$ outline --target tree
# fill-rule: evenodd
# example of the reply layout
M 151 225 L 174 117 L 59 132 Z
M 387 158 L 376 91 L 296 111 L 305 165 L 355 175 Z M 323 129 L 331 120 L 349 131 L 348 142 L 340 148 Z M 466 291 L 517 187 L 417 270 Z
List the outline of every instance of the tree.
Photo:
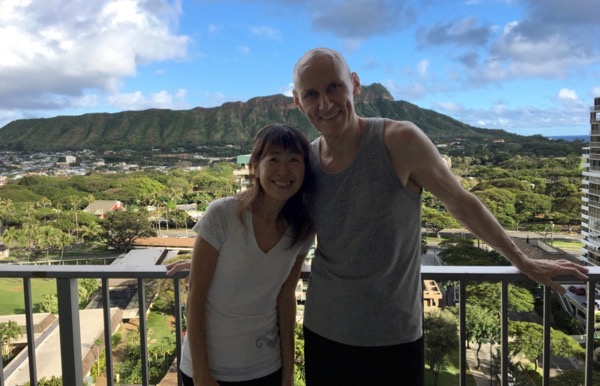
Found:
M 433 310 L 426 312 L 425 311 L 423 333 L 425 344 L 425 359 L 433 374 L 433 384 L 436 386 L 440 372 L 446 360 L 447 355 L 454 351 L 458 348 L 458 327 L 456 317 L 448 311 Z
M 422 222 L 425 227 L 430 230 L 434 233 L 436 237 L 439 237 L 439 233 L 444 229 L 453 228 L 458 228 L 460 225 L 458 221 L 454 219 L 451 215 L 444 211 L 441 211 L 423 206 L 422 211 Z
M 58 313 L 58 300 L 56 295 L 52 294 L 45 294 L 44 296 L 43 294 L 39 307 L 41 312 L 56 314 Z
M 21 231 L 20 231 L 15 228 L 7 228 L 9 229 L 5 229 L 2 235 L 3 239 L 3 242 L 9 247 L 22 244 L 23 239 L 23 235 Z
M 98 222 L 94 221 L 88 224 L 81 227 L 81 231 L 80 235 L 85 242 L 92 242 L 98 238 L 102 233 L 104 229 Z
M 537 223 L 531 224 L 526 227 L 527 230 L 535 233 L 543 237 L 545 243 L 549 234 L 552 238 L 552 236 L 554 229 L 554 223 L 550 222 L 545 222 L 547 223 Z
M 491 346 L 500 339 L 500 323 L 499 314 L 492 312 L 478 305 L 467 303 L 466 306 L 466 335 L 468 341 L 474 341 L 477 345 L 476 357 L 477 361 L 477 368 L 480 368 L 480 361 L 479 354 L 482 345 L 486 343 L 490 345 L 490 353 L 492 353 Z
M 551 209 L 552 203 L 551 199 L 549 196 L 528 192 L 522 192 L 517 195 L 515 205 L 516 213 L 520 215 L 520 222 L 529 221 L 534 221 L 537 216 L 543 216 L 549 214 Z
M 64 255 L 64 251 L 65 247 L 70 246 L 72 245 L 75 240 L 75 237 L 71 235 L 60 230 L 58 230 L 56 242 L 57 248 L 58 246 L 61 250 L 60 259 L 62 261 Z
M 59 238 L 58 234 L 59 230 L 49 225 L 45 225 L 40 228 L 37 232 L 37 236 L 36 240 L 39 247 L 46 250 L 46 258 L 48 258 L 49 253 L 50 249 L 55 247 L 58 243 L 58 238 Z
M 80 300 L 85 303 L 89 300 L 89 296 L 99 289 L 100 285 L 98 279 L 90 278 L 83 278 L 78 280 L 78 293 Z
M 509 334 L 515 339 L 509 345 L 509 350 L 515 355 L 521 355 L 527 358 L 534 363 L 536 371 L 538 366 L 538 362 L 543 353 L 543 327 L 539 324 L 527 322 L 511 322 L 509 325 Z M 550 347 L 551 354 L 557 356 L 565 358 L 575 357 L 584 353 L 584 349 L 574 340 L 570 337 L 562 332 L 551 328 Z
M 21 327 L 15 321 L 9 320 L 8 322 L 0 323 L 0 336 L 2 347 L 2 354 L 3 358 L 9 357 L 12 348 L 12 344 L 15 340 L 23 335 Z
M 497 312 L 500 308 L 500 299 L 501 283 L 482 282 L 482 283 L 468 285 L 466 289 L 467 295 L 469 302 L 480 306 L 490 311 Z M 520 286 L 508 284 L 508 307 L 509 311 L 520 312 L 531 312 L 534 308 L 534 298 L 530 291 Z
M 146 215 L 142 212 L 117 211 L 109 213 L 103 224 L 105 231 L 106 243 L 108 247 L 114 248 L 120 252 L 125 252 L 129 250 L 135 241 L 139 238 L 156 236 L 156 233 Z
M 45 377 L 39 380 L 37 384 L 37 386 L 63 386 L 63 384 L 62 377 L 58 377 L 52 376 L 51 378 L 47 379 Z M 30 386 L 29 382 L 24 385 L 26 386 Z
M 490 187 L 483 190 L 476 190 L 472 192 L 480 199 L 483 204 L 499 221 L 504 227 L 511 228 L 515 228 L 517 224 L 515 207 L 516 195 L 511 190 L 504 188 Z
M 439 243 L 440 251 L 438 255 L 444 264 L 454 266 L 507 266 L 511 264 L 497 252 L 492 250 L 488 251 L 475 246 L 473 239 L 457 237 L 446 239 Z
M 559 197 L 552 200 L 552 215 L 556 222 L 567 227 L 569 232 L 571 232 L 573 227 L 581 223 L 581 198 L 579 194 L 566 197 Z
M 12 200 L 8 199 L 4 199 L 0 198 L 0 230 L 2 230 L 3 224 L 6 224 L 9 218 L 13 213 L 14 209 L 14 205 Z

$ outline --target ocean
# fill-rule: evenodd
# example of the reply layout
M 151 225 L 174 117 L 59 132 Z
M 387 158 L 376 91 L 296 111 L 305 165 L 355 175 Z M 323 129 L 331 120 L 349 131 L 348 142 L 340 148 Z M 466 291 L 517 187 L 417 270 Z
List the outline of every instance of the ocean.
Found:
M 581 140 L 587 142 L 590 140 L 589 135 L 585 134 L 587 135 L 579 135 L 559 136 L 551 136 L 547 137 L 547 138 L 555 140 L 559 140 L 572 141 Z

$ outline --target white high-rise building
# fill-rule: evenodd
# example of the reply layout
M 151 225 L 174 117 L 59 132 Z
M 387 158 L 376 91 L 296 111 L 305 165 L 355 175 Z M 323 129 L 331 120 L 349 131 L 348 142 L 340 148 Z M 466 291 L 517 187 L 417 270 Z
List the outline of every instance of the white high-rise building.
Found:
M 594 104 L 590 110 L 590 124 L 591 126 L 589 147 L 584 148 L 583 196 L 582 211 L 582 227 L 581 232 L 584 245 L 582 252 L 581 260 L 593 265 L 600 265 L 600 97 L 595 97 Z

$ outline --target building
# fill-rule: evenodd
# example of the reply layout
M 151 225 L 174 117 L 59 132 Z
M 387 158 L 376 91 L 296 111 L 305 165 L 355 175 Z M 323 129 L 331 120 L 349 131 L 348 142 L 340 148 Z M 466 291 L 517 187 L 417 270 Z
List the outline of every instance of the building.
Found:
M 600 97 L 595 97 L 594 104 L 590 110 L 590 124 L 591 126 L 589 147 L 585 148 L 583 156 L 584 159 L 582 209 L 582 240 L 584 244 L 581 257 L 582 260 L 592 265 L 600 265 Z
M 234 175 L 237 179 L 238 190 L 237 191 L 238 193 L 243 191 L 250 187 L 251 183 L 251 175 L 250 170 L 248 165 L 250 160 L 250 154 L 246 155 L 241 155 L 237 156 L 236 164 L 240 166 L 240 168 L 234 171 Z
M 84 211 L 95 215 L 101 218 L 105 218 L 107 213 L 115 211 L 125 210 L 121 202 L 114 200 L 96 200 L 88 205 L 84 210 Z

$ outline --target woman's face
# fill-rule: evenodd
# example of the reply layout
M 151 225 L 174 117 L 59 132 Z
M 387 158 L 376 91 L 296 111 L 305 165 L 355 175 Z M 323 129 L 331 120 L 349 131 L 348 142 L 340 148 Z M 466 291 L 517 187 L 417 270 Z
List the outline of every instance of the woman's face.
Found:
M 299 191 L 303 183 L 305 171 L 305 162 L 304 158 L 300 152 L 284 150 L 282 147 L 272 147 L 265 152 L 255 169 L 255 175 L 261 185 L 265 195 L 273 199 L 281 201 L 286 201 Z

